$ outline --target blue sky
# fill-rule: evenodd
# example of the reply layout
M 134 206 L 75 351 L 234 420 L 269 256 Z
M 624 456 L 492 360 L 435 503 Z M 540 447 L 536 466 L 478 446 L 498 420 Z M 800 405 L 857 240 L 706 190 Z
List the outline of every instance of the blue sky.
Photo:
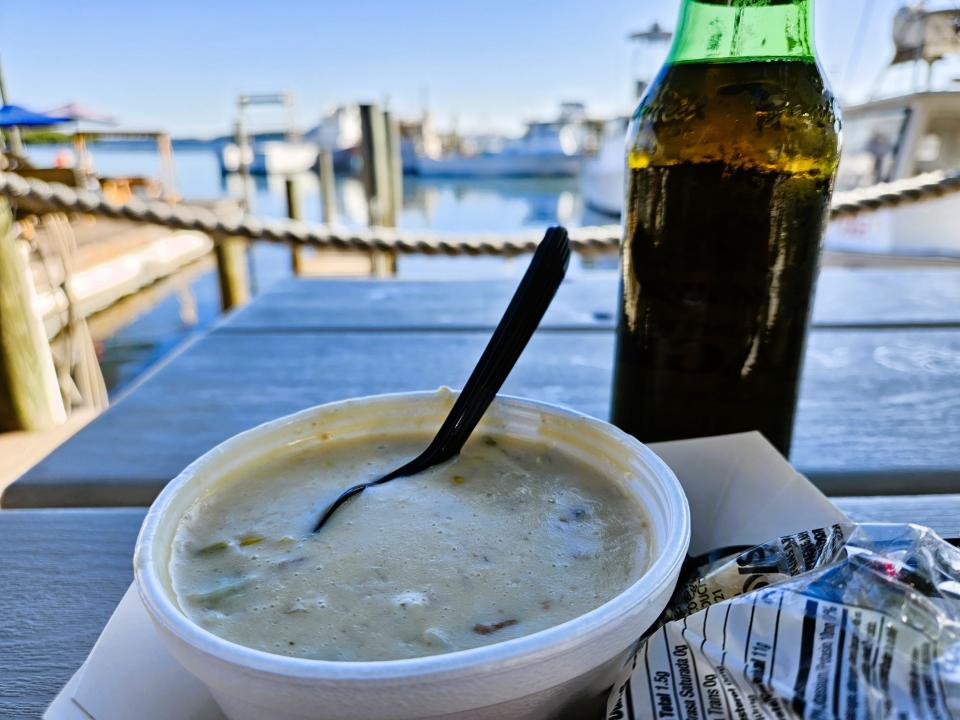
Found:
M 288 90 L 297 93 L 300 124 L 311 123 L 325 107 L 358 100 L 385 101 L 402 116 L 417 114 L 424 91 L 441 126 L 449 126 L 455 115 L 460 128 L 516 131 L 524 118 L 550 117 L 561 99 L 582 99 L 598 115 L 629 110 L 633 54 L 625 38 L 628 32 L 648 26 L 655 19 L 672 29 L 680 0 L 298 0 L 168 0 L 164 2 L 49 0 L 0 2 L 0 51 L 11 99 L 40 110 L 75 100 L 116 116 L 125 127 L 168 129 L 178 134 L 212 135 L 230 130 L 237 93 Z M 849 98 L 862 96 L 891 52 L 890 19 L 900 3 L 896 0 L 817 0 L 817 38 L 823 63 L 838 93 Z M 848 71 L 861 12 L 867 2 L 873 4 L 864 44 L 854 73 Z M 269 113 L 260 122 L 270 125 Z

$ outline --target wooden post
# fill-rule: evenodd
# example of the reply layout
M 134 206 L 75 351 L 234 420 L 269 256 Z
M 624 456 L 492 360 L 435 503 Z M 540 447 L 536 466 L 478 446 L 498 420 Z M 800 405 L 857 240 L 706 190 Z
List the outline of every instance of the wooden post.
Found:
M 285 185 L 287 209 L 287 215 L 290 220 L 302 220 L 302 209 L 297 187 L 295 180 L 289 176 L 285 181 Z M 291 248 L 292 271 L 295 276 L 301 276 L 303 269 L 303 256 L 304 248 L 294 244 Z
M 402 209 L 403 195 L 403 171 L 399 123 L 392 113 L 385 112 L 384 117 L 387 141 L 388 163 L 388 170 L 390 181 L 390 213 L 386 224 L 391 227 L 396 227 Z
M 325 149 L 320 151 L 318 158 L 318 170 L 321 193 L 322 207 L 322 219 L 325 224 L 333 224 L 336 220 L 335 175 L 332 152 Z
M 390 194 L 389 190 L 390 180 L 385 122 L 383 114 L 377 105 L 360 105 L 362 130 L 363 179 L 368 202 L 368 217 L 370 226 L 382 226 L 389 215 Z
M 371 274 L 373 277 L 382 278 L 394 276 L 397 271 L 396 253 L 388 250 L 376 250 L 371 252 Z
M 383 114 L 376 105 L 361 105 L 363 176 L 369 208 L 369 225 L 374 226 L 385 226 L 391 224 L 392 212 L 392 198 L 390 168 L 386 126 Z M 379 277 L 395 273 L 396 263 L 394 254 L 387 251 L 371 251 L 371 264 L 372 274 Z
M 49 344 L 41 319 L 35 311 L 32 277 L 22 246 L 12 230 L 12 216 L 7 203 L 0 201 L 0 431 L 29 430 L 42 430 L 64 422 L 66 415 Z
M 215 248 L 222 310 L 225 312 L 247 303 L 250 298 L 246 251 L 246 240 L 240 237 L 226 237 L 216 243 Z
M 387 160 L 386 164 L 389 181 L 389 188 L 386 194 L 389 199 L 388 211 L 384 219 L 383 226 L 396 228 L 402 206 L 403 178 L 399 123 L 389 112 L 384 112 L 384 123 L 386 132 Z M 397 256 L 395 252 L 387 250 L 376 252 L 372 259 L 372 274 L 376 277 L 390 277 L 395 275 L 397 270 Z

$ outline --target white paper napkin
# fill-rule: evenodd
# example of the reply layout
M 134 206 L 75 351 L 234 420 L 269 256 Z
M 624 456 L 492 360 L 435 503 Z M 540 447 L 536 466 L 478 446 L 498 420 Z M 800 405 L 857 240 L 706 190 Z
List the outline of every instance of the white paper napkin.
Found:
M 722 547 L 759 544 L 788 533 L 828 526 L 847 519 L 828 499 L 793 468 L 758 432 L 723 437 L 662 443 L 650 446 L 675 471 L 690 501 L 692 520 L 691 554 L 698 555 Z M 129 588 L 82 667 L 52 703 L 43 717 L 47 720 L 215 720 L 224 718 L 206 688 L 172 658 L 160 641 L 134 587 Z
M 44 714 L 45 720 L 161 720 L 223 720 L 223 716 L 206 687 L 185 670 L 169 653 L 159 639 L 135 588 L 131 586 L 125 594 L 84 664 Z
M 692 533 L 689 554 L 696 556 L 725 547 L 762 544 L 783 535 L 848 521 L 846 516 L 821 492 L 793 468 L 759 432 L 752 432 L 720 437 L 659 443 L 649 445 L 673 470 L 683 486 L 690 505 Z
M 43 716 L 44 720 L 91 720 L 91 716 L 87 713 L 74 702 L 73 697 L 86 666 L 86 662 L 71 678 L 61 690 L 47 709 Z

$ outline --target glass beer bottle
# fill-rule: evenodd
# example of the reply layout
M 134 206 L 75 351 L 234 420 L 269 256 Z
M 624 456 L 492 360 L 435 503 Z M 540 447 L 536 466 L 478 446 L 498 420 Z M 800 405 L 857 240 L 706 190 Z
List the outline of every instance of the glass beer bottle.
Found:
M 640 102 L 629 131 L 621 286 L 612 411 L 613 422 L 645 442 L 759 430 L 786 455 L 789 449 L 812 293 L 839 155 L 839 109 L 817 62 L 812 37 L 812 0 L 683 0 L 678 28 L 668 60 Z

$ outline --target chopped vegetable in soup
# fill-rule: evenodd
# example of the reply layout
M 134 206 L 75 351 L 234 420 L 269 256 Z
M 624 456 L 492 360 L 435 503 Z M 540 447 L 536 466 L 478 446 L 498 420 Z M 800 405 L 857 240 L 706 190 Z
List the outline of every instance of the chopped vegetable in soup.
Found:
M 311 531 L 321 510 L 348 486 L 380 476 L 418 454 L 430 438 L 412 435 L 340 442 L 329 439 L 317 446 L 267 458 L 247 468 L 195 502 L 177 528 L 170 570 L 180 608 L 197 624 L 233 642 L 273 653 L 324 660 L 361 661 L 408 658 L 461 650 L 520 637 L 565 622 L 600 606 L 637 580 L 649 564 L 648 530 L 643 509 L 619 482 L 553 448 L 497 435 L 474 438 L 456 459 L 421 474 L 369 489 L 343 507 L 318 534 Z

